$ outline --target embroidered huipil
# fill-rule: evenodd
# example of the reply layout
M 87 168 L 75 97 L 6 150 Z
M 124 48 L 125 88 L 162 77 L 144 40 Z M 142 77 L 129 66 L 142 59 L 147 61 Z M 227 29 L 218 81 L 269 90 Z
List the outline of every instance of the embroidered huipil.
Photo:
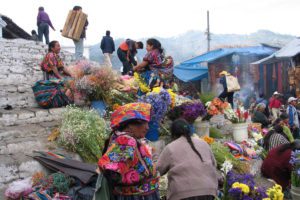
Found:
M 64 66 L 64 64 L 62 60 L 59 56 L 59 55 L 53 52 L 48 52 L 50 53 L 47 53 L 42 62 L 40 66 L 41 66 L 41 69 L 46 72 L 50 75 L 50 78 L 57 78 L 53 72 L 53 68 L 55 68 L 55 66 L 60 73 L 63 70 Z
M 158 49 L 153 49 L 155 50 L 152 50 L 148 52 L 147 53 L 144 57 L 143 60 L 148 62 L 148 64 L 151 70 L 159 68 L 161 68 L 163 63 L 163 57 L 159 51 Z
M 101 157 L 98 163 L 100 169 L 104 170 L 109 170 L 110 172 L 114 187 L 113 193 L 123 195 L 134 195 L 145 194 L 153 192 L 158 188 L 158 178 L 156 172 L 156 167 L 152 161 L 151 148 L 147 144 L 145 140 L 137 142 L 138 141 L 124 132 L 115 132 L 112 136 L 107 152 Z M 140 152 L 141 158 L 139 160 L 139 155 L 138 151 Z

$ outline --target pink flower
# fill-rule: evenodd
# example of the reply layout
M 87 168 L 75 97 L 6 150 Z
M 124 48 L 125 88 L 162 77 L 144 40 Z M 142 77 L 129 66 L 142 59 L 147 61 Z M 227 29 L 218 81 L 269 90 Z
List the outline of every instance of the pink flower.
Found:
M 127 144 L 130 146 L 136 146 L 136 141 L 133 139 L 131 138 L 129 139 Z
M 130 184 L 135 183 L 139 181 L 139 175 L 137 171 L 133 170 L 130 171 L 125 174 L 124 174 L 122 182 L 126 184 Z
M 146 147 L 148 146 L 143 145 L 145 146 L 141 146 L 140 148 L 140 152 L 142 156 L 150 157 L 151 155 L 150 150 Z
M 110 163 L 106 165 L 105 168 L 113 171 L 117 171 L 118 167 L 118 163 Z

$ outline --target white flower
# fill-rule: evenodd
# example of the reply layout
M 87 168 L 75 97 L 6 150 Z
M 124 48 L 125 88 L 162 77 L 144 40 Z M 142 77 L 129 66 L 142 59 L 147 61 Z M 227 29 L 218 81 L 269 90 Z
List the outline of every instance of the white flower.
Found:
M 224 175 L 225 177 L 230 170 L 231 172 L 232 167 L 233 167 L 232 163 L 228 160 L 225 160 L 223 164 L 222 165 L 221 171 L 222 171 Z

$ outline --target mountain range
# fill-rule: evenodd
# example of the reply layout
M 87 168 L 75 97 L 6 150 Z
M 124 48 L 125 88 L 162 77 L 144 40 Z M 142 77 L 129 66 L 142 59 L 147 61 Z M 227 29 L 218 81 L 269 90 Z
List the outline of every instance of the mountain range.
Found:
M 282 47 L 283 46 L 296 37 L 297 36 L 279 34 L 266 30 L 260 30 L 254 33 L 246 35 L 234 34 L 211 34 L 211 41 L 210 45 L 212 50 L 220 48 L 229 47 L 256 46 L 261 44 L 265 44 L 278 47 Z M 160 41 L 162 45 L 166 52 L 166 55 L 171 55 L 174 59 L 175 65 L 181 62 L 199 55 L 207 51 L 207 43 L 206 36 L 205 32 L 197 31 L 189 31 L 185 33 L 177 36 L 168 38 L 154 37 Z M 103 63 L 103 55 L 100 48 L 100 43 L 92 45 L 89 50 L 90 60 L 96 61 L 102 63 Z M 114 69 L 119 69 L 122 65 L 119 60 L 115 51 L 112 58 L 112 64 Z M 142 50 L 138 51 L 137 57 L 139 61 L 141 61 L 146 52 L 145 48 Z M 125 41 L 125 38 L 119 38 L 115 40 L 115 45 L 117 49 L 121 42 Z M 140 41 L 144 42 L 144 47 L 148 38 L 141 38 Z

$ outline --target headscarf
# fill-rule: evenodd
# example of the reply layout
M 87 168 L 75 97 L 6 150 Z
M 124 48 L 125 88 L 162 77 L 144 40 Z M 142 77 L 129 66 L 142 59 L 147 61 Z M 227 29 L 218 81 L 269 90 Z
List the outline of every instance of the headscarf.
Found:
M 150 120 L 150 115 L 151 105 L 147 103 L 130 103 L 122 106 L 121 106 L 114 111 L 111 116 L 111 125 L 110 125 L 112 129 L 116 129 L 117 128 L 123 123 L 130 120 L 143 120 L 149 122 Z

